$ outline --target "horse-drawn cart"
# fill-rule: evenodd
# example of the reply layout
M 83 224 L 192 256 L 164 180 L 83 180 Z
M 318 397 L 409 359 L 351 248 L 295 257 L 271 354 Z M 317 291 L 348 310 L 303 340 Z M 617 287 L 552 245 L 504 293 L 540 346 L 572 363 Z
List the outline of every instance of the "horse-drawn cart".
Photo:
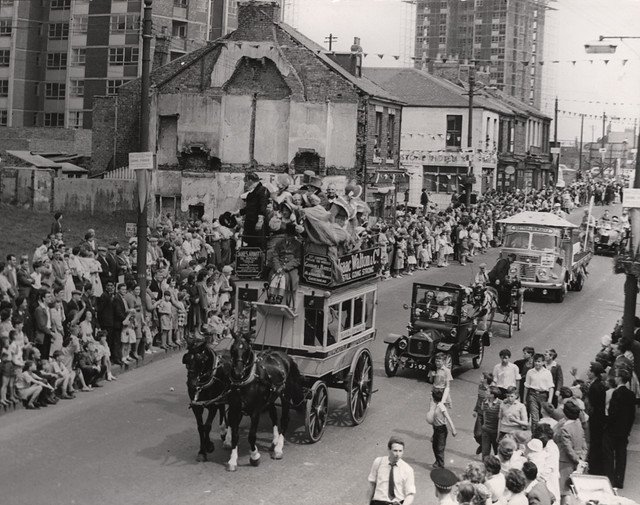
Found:
M 358 426 L 364 419 L 370 404 L 373 387 L 372 357 L 367 345 L 376 337 L 375 323 L 377 288 L 377 279 L 380 269 L 380 251 L 376 248 L 358 251 L 333 259 L 324 254 L 305 253 L 299 269 L 300 277 L 295 289 L 286 296 L 273 296 L 273 282 L 256 273 L 265 271 L 259 266 L 252 266 L 247 262 L 237 266 L 238 277 L 236 298 L 237 332 L 248 336 L 255 351 L 276 350 L 284 352 L 294 360 L 298 367 L 306 394 L 305 417 L 306 433 L 310 442 L 317 442 L 322 437 L 328 418 L 328 388 L 346 389 L 348 401 L 347 410 L 353 424 Z

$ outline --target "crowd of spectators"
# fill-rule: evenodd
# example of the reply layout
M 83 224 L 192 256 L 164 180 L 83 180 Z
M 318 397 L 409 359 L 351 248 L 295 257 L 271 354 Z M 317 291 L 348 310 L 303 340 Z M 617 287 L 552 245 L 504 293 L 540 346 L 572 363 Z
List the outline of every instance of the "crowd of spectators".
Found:
M 248 189 L 238 212 L 221 214 L 218 218 L 175 222 L 169 214 L 161 216 L 148 240 L 146 293 L 136 283 L 137 239 L 104 243 L 92 228 L 87 230 L 80 244 L 66 243 L 62 213 L 55 214 L 50 233 L 31 254 L 9 254 L 0 265 L 0 324 L 1 368 L 0 407 L 22 401 L 27 408 L 38 408 L 74 397 L 77 390 L 88 391 L 116 378 L 111 367 L 131 365 L 151 353 L 180 346 L 187 336 L 206 331 L 217 339 L 229 334 L 235 323 L 233 308 L 235 250 L 241 245 L 258 246 L 265 249 L 270 301 L 293 305 L 303 247 L 333 256 L 361 248 L 381 247 L 383 278 L 411 275 L 415 269 L 446 266 L 455 260 L 463 264 L 502 240 L 498 220 L 523 210 L 547 210 L 561 213 L 569 204 L 585 202 L 598 186 L 581 182 L 561 191 L 548 188 L 539 191 L 489 192 L 468 208 L 453 195 L 451 205 L 442 209 L 428 204 L 422 209 L 401 209 L 390 219 L 370 219 L 370 209 L 362 199 L 362 187 L 349 183 L 342 196 L 331 183 L 323 192 L 322 178 L 306 173 L 303 187 L 294 189 L 288 175 L 279 176 L 274 187 L 268 188 L 255 173 L 247 173 Z

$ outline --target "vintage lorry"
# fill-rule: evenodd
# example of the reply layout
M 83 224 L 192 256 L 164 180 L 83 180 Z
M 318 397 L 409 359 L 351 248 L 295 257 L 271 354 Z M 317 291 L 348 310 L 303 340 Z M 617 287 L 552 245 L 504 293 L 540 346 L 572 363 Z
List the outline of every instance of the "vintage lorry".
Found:
M 504 226 L 504 239 L 500 257 L 504 258 L 513 253 L 516 257 L 512 265 L 516 270 L 523 287 L 530 291 L 535 291 L 545 296 L 549 296 L 559 303 L 563 301 L 568 290 L 581 291 L 587 276 L 587 267 L 593 255 L 593 247 L 588 234 L 586 241 L 584 231 L 572 223 L 552 213 L 526 211 L 498 221 Z

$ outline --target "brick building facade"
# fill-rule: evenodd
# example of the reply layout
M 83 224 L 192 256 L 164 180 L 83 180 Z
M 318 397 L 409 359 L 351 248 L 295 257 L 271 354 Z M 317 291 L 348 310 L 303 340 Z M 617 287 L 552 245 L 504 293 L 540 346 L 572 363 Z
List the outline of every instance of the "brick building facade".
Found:
M 153 71 L 151 77 L 149 146 L 155 154 L 159 169 L 204 173 L 235 173 L 250 169 L 265 173 L 288 172 L 295 175 L 311 169 L 320 175 L 343 175 L 361 182 L 373 180 L 378 171 L 399 170 L 399 154 L 401 102 L 361 75 L 362 53 L 357 51 L 347 55 L 329 55 L 324 49 L 281 21 L 279 3 L 250 1 L 238 5 L 238 28 L 227 36 Z M 136 80 L 120 88 L 118 96 L 98 99 L 94 111 L 93 174 L 126 164 L 128 152 L 137 150 L 139 139 L 139 111 L 140 81 Z

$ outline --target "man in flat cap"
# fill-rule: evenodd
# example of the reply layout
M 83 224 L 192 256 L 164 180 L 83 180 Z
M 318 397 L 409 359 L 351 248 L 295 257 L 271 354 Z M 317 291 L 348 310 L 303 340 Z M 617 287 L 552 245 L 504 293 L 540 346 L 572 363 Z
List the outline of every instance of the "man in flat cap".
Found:
M 455 485 L 457 484 L 458 480 L 457 476 L 450 470 L 445 468 L 436 468 L 431 471 L 430 476 L 435 488 L 435 495 L 438 501 L 439 505 L 457 505 L 457 501 L 454 497 L 451 492 Z
M 613 391 L 607 408 L 603 444 L 604 461 L 606 474 L 609 478 L 613 487 L 623 488 L 626 468 L 628 438 L 635 420 L 635 395 L 627 386 L 632 374 L 625 368 L 617 368 L 615 378 L 616 387 Z
M 400 437 L 392 436 L 388 442 L 388 456 L 377 457 L 374 461 L 368 479 L 369 485 L 366 496 L 366 505 L 393 505 L 398 504 L 409 505 L 413 503 L 416 492 L 413 469 L 401 459 L 404 451 L 404 441 Z

